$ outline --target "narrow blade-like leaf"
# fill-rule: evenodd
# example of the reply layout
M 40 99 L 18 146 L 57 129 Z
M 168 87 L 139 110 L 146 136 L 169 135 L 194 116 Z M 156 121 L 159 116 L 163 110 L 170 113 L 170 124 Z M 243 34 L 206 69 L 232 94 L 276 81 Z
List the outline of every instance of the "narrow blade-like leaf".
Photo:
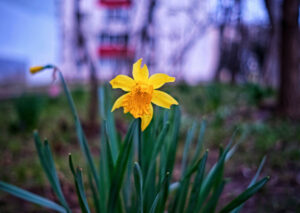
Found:
M 138 200 L 137 201 L 138 205 L 138 209 L 137 212 L 143 213 L 143 181 L 142 172 L 138 163 L 136 162 L 134 165 L 134 177 L 136 192 Z
M 265 177 L 255 184 L 246 190 L 237 197 L 223 208 L 220 212 L 221 213 L 225 213 L 229 212 L 242 204 L 251 197 L 267 183 L 270 178 L 269 177 Z
M 91 155 L 89 147 L 87 143 L 85 135 L 82 128 L 81 123 L 79 119 L 73 99 L 61 72 L 58 72 L 60 80 L 63 85 L 63 88 L 65 93 L 67 97 L 68 102 L 71 109 L 72 114 L 75 122 L 76 130 L 77 135 L 80 146 L 84 154 L 91 171 L 92 174 L 98 189 L 100 189 L 100 186 L 98 174 L 96 170 L 96 168 Z
M 0 190 L 4 191 L 15 196 L 28 201 L 47 208 L 58 211 L 58 212 L 65 213 L 67 212 L 64 207 L 61 206 L 52 201 L 47 199 L 40 196 L 14 186 L 1 181 L 0 182 Z
M 73 165 L 72 158 L 71 154 L 69 154 L 69 164 L 71 171 L 73 175 L 74 181 L 76 188 L 76 190 L 79 202 L 82 212 L 86 213 L 90 213 L 89 207 L 88 206 L 87 199 L 85 194 L 84 189 L 82 178 L 81 169 L 77 168 L 75 170 Z
M 264 157 L 261 162 L 255 175 L 252 179 L 248 187 L 248 188 L 254 185 L 256 181 L 259 176 L 264 164 L 266 160 L 266 157 Z M 240 212 L 241 208 L 242 210 L 243 204 L 241 204 L 241 205 L 232 211 L 232 213 L 236 213 Z
M 119 153 L 119 155 L 114 170 L 110 188 L 110 191 L 108 203 L 108 212 L 112 212 L 111 213 L 115 212 L 116 205 L 115 205 L 119 196 L 119 193 L 121 189 L 122 184 L 124 180 L 125 172 L 126 171 L 130 153 L 133 142 L 134 134 L 136 133 L 137 125 L 137 120 L 135 120 L 131 125 L 125 138 L 124 143 Z

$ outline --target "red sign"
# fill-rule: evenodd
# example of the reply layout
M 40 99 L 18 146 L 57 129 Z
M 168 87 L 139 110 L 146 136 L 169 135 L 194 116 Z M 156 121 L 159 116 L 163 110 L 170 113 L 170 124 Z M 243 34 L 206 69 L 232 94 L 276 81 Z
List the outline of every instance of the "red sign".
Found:
M 133 58 L 134 56 L 134 51 L 133 49 L 123 45 L 103 45 L 98 48 L 98 55 L 102 58 Z
M 126 7 L 130 7 L 132 2 L 130 1 L 132 0 L 100 0 L 98 1 L 101 6 L 111 8 Z

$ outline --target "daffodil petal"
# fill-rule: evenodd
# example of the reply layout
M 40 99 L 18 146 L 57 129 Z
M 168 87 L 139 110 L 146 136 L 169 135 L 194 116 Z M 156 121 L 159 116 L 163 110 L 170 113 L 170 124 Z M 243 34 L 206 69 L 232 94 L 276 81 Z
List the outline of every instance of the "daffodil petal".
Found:
M 141 67 L 142 59 L 139 59 L 135 64 L 134 62 L 133 68 L 133 72 L 132 72 L 134 80 L 137 82 L 141 81 L 142 82 L 146 82 L 148 81 L 149 73 L 148 69 L 145 63 L 141 69 Z
M 135 86 L 136 83 L 135 82 L 133 79 L 125 75 L 119 75 L 117 76 L 113 79 L 110 81 L 110 83 L 114 89 L 119 88 L 125 91 L 130 91 L 133 86 Z
M 115 102 L 112 108 L 111 112 L 115 111 L 114 110 L 119 108 L 123 106 L 123 102 L 126 97 L 129 93 L 127 93 L 123 95 L 118 98 Z
M 164 84 L 169 82 L 173 82 L 175 81 L 175 77 L 168 76 L 167 74 L 160 73 L 156 73 L 158 74 L 155 74 L 151 76 L 150 77 L 148 83 L 149 84 L 153 86 L 153 89 L 157 89 L 164 85 Z
M 155 104 L 162 107 L 170 109 L 170 106 L 174 104 L 177 105 L 178 105 L 178 103 L 173 97 L 166 93 L 158 90 L 154 90 L 153 93 L 151 102 Z
M 144 131 L 150 123 L 152 119 L 153 115 L 153 108 L 152 104 L 148 105 L 150 106 L 150 114 L 146 114 L 141 117 L 141 122 L 142 120 L 141 125 L 141 130 Z

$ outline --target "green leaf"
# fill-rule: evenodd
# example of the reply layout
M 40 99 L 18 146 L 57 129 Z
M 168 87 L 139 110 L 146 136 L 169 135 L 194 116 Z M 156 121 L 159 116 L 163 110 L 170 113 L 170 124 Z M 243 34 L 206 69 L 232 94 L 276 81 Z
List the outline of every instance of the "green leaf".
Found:
M 170 174 L 171 173 L 167 172 L 159 188 L 160 189 L 156 196 L 150 210 L 151 213 L 157 212 L 155 213 L 163 213 L 164 211 L 164 210 L 168 195 L 170 182 Z
M 142 132 L 143 150 L 143 160 L 144 164 L 143 167 L 141 167 L 143 174 L 143 175 L 147 176 L 146 175 L 149 171 L 149 165 L 152 160 L 152 154 L 155 146 L 157 142 L 157 133 L 154 128 L 154 124 L 156 117 L 155 113 L 154 116 L 153 121 L 151 121 L 148 127 Z M 160 132 L 162 131 L 162 127 L 159 131 Z
M 194 163 L 196 162 L 200 155 L 203 144 L 203 140 L 206 127 L 206 121 L 204 120 L 202 120 L 199 133 L 197 141 L 196 151 L 195 151 L 192 161 Z
M 240 144 L 244 141 L 245 141 L 246 135 L 248 134 L 247 131 L 245 132 L 243 132 L 241 137 L 240 137 L 236 143 L 236 144 L 233 145 L 231 149 L 230 147 L 230 150 L 229 150 L 227 155 L 225 161 L 228 161 L 237 149 Z M 238 131 L 238 128 L 233 134 L 231 141 L 233 140 L 233 139 L 236 135 Z
M 196 161 L 196 164 L 189 167 L 188 169 L 182 176 L 180 184 L 180 188 L 177 193 L 175 199 L 173 203 L 172 210 L 171 208 L 170 212 L 183 212 L 186 202 L 186 198 L 188 193 L 190 182 L 191 176 L 192 176 L 194 172 L 196 172 L 198 167 L 201 162 L 201 159 L 199 159 L 197 163 Z
M 141 167 L 142 171 L 144 171 L 144 165 L 143 167 L 144 161 L 144 155 L 143 148 L 144 150 L 143 145 L 142 137 L 141 122 L 141 118 L 136 119 L 138 120 L 138 126 L 137 135 L 136 140 L 137 138 L 138 155 L 138 162 Z
M 137 212 L 143 213 L 143 185 L 142 172 L 138 163 L 136 161 L 134 164 L 134 174 L 135 186 L 136 190 L 138 207 Z
M 84 154 L 91 171 L 92 174 L 98 189 L 100 189 L 100 186 L 98 174 L 96 170 L 95 165 L 92 158 L 89 147 L 87 143 L 86 138 L 81 125 L 75 106 L 73 99 L 68 88 L 61 72 L 57 72 L 59 73 L 59 77 L 63 86 L 64 91 L 67 97 L 68 102 L 71 109 L 72 114 L 75 121 L 76 131 L 80 146 Z
M 214 192 L 213 192 L 211 197 L 207 203 L 203 211 L 201 212 L 204 213 L 214 213 L 217 206 L 218 201 L 223 190 L 225 185 L 225 181 L 224 180 L 215 188 Z
M 169 122 L 166 122 L 166 123 L 163 128 L 159 135 L 159 136 L 156 142 L 155 141 L 155 146 L 153 151 L 151 157 L 150 165 L 148 171 L 151 171 L 155 165 L 156 159 L 161 150 L 164 144 L 163 141 L 165 138 L 169 128 Z M 146 180 L 145 183 L 144 187 L 148 187 L 147 186 L 151 187 L 149 183 L 150 183 L 151 175 L 149 172 L 147 172 L 145 180 Z
M 111 180 L 113 173 L 114 165 L 112 157 L 112 153 L 109 141 L 107 139 L 107 132 L 105 131 L 106 127 L 107 124 L 105 120 L 103 122 L 102 120 L 101 131 L 100 152 L 100 169 L 99 167 L 100 175 L 100 181 L 101 189 L 99 190 L 100 198 L 101 196 L 100 202 L 101 212 L 105 212 L 106 210 L 106 205 L 108 200 L 111 181 Z
M 157 175 L 156 170 L 156 163 L 155 161 L 153 168 L 152 166 L 150 171 L 148 171 L 148 177 L 147 184 L 148 184 L 145 188 L 145 182 L 144 180 L 143 189 L 144 187 L 143 191 L 144 195 L 143 197 L 144 201 L 143 202 L 144 208 L 144 212 L 149 212 L 152 204 L 155 198 L 157 192 L 156 188 L 156 184 L 157 178 L 156 180 Z
M 86 213 L 90 213 L 89 207 L 88 206 L 87 199 L 85 194 L 84 189 L 82 178 L 82 174 L 81 169 L 77 168 L 75 170 L 73 165 L 72 158 L 71 154 L 69 154 L 69 164 L 71 171 L 73 175 L 74 181 L 76 188 L 76 190 L 79 202 L 82 212 Z
M 17 187 L 6 183 L 1 181 L 0 182 L 0 190 L 4 191 L 15 196 L 28 201 L 47 208 L 58 211 L 58 212 L 65 213 L 67 212 L 64 207 L 61 206 L 57 204 L 52 201 L 35 194 L 32 193 Z
M 264 156 L 261 162 L 260 163 L 260 164 L 257 171 L 255 175 L 252 179 L 248 187 L 248 188 L 255 184 L 256 181 L 259 176 L 262 169 L 266 160 L 266 156 Z
M 218 188 L 220 184 L 221 184 L 223 180 L 224 172 L 225 164 L 227 155 L 226 155 L 224 163 L 221 164 L 220 168 L 217 172 L 216 176 L 214 180 L 213 188 Z M 221 160 L 222 155 L 224 151 L 222 146 L 220 146 L 219 149 L 219 159 Z
M 194 137 L 197 124 L 194 122 L 192 126 L 189 130 L 186 139 L 183 153 L 181 169 L 182 176 L 179 189 L 176 194 L 175 198 L 173 202 L 170 206 L 170 212 L 182 212 L 184 208 L 186 201 L 186 197 L 188 192 L 190 181 L 191 172 L 190 175 L 186 175 L 186 168 L 188 161 L 188 155 L 190 147 Z
M 108 198 L 109 189 L 110 185 L 111 172 L 113 169 L 113 163 L 110 157 L 111 156 L 111 152 L 108 141 L 107 140 L 105 128 L 106 123 L 104 120 L 101 125 L 101 130 L 100 151 L 100 161 L 99 165 L 100 167 L 99 169 L 100 173 L 99 175 L 101 188 L 99 191 L 99 196 L 102 198 L 99 200 L 99 204 L 101 211 L 99 212 L 105 212 L 105 208 Z
M 122 184 L 124 180 L 125 172 L 127 167 L 130 154 L 132 147 L 134 135 L 136 133 L 137 125 L 137 120 L 135 119 L 133 123 L 131 125 L 125 138 L 124 143 L 119 154 L 113 174 L 110 189 L 110 191 L 108 203 L 108 212 L 112 212 L 111 213 L 115 212 L 116 204 L 117 200 L 119 197 L 119 193 L 121 189 Z
M 255 184 L 246 190 L 238 196 L 232 201 L 223 208 L 220 212 L 221 213 L 226 213 L 231 211 L 242 204 L 251 197 L 267 183 L 270 178 L 271 177 L 265 177 Z
M 95 208 L 96 212 L 99 213 L 104 212 L 104 209 L 102 212 L 101 209 L 100 200 L 95 186 L 93 182 L 93 180 L 91 176 L 90 172 L 88 172 L 88 180 L 91 191 L 92 191 L 93 201 Z
M 176 198 L 177 196 L 178 200 L 176 200 L 176 202 L 174 206 L 175 207 L 175 211 L 180 213 L 184 211 L 184 208 L 186 204 L 187 198 L 186 200 L 188 192 L 190 183 L 190 178 L 191 177 L 187 178 L 180 183 L 180 190 L 179 188 Z
M 150 210 L 150 213 L 155 213 L 158 203 L 159 199 L 159 193 L 155 198 Z
M 202 187 L 202 185 L 205 169 L 206 162 L 207 160 L 208 152 L 207 150 L 201 160 L 200 164 L 199 164 L 196 176 L 194 180 L 194 184 L 193 184 L 191 193 L 188 206 L 187 209 L 187 213 L 191 213 L 195 212 L 195 209 L 197 205 L 201 187 Z
M 180 125 L 180 116 L 181 118 L 180 108 L 177 106 L 173 106 L 174 110 L 174 116 L 172 128 L 171 135 L 171 143 L 168 152 L 167 157 L 166 172 L 170 172 L 170 176 L 172 176 L 174 165 L 176 154 L 177 146 L 178 142 L 178 138 Z
M 267 157 L 263 157 L 263 158 L 254 177 L 252 179 L 248 187 L 248 188 L 254 185 L 256 181 L 259 176 L 265 162 L 266 158 Z M 242 209 L 243 205 L 243 204 L 241 205 L 232 211 L 232 213 L 237 213 Z
M 198 201 L 197 210 L 196 212 L 202 210 L 200 209 L 204 206 L 200 204 L 202 204 L 208 196 L 213 187 L 219 179 L 219 175 L 223 173 L 223 171 L 226 155 L 228 151 L 227 150 L 223 152 L 218 161 L 213 167 L 203 181 L 200 192 Z
M 197 124 L 195 121 L 192 126 L 189 130 L 186 138 L 183 154 L 182 161 L 181 170 L 182 174 L 184 174 L 184 170 L 185 171 L 188 160 L 189 153 L 190 149 L 190 147 L 194 138 L 195 132 L 197 125 Z
M 53 189 L 61 204 L 62 205 L 66 208 L 67 212 L 68 212 L 72 211 L 70 210 L 68 205 L 62 192 L 62 191 L 55 167 L 54 162 L 50 148 L 47 140 L 46 139 L 43 145 L 41 142 L 37 131 L 35 131 L 34 134 L 34 138 L 36 149 L 37 150 L 41 165 Z
M 129 162 L 127 165 L 127 171 L 125 172 L 124 183 L 123 183 L 124 185 L 122 189 L 122 194 L 120 195 L 123 200 L 124 206 L 126 209 L 126 211 L 127 213 L 131 206 L 133 193 L 132 190 L 134 190 L 132 179 L 132 175 L 134 168 L 134 164 L 132 163 L 134 158 L 134 146 L 131 146 L 131 148 L 128 161 Z
M 237 131 L 235 131 L 232 136 L 229 142 L 223 152 L 223 149 L 220 149 L 220 156 L 217 163 L 212 167 L 207 175 L 203 181 L 203 183 L 201 187 L 199 200 L 198 201 L 198 206 L 201 210 L 201 206 L 199 206 L 201 203 L 205 201 L 205 200 L 208 196 L 212 188 L 215 184 L 216 182 L 220 181 L 220 177 L 219 177 L 223 172 L 225 161 L 227 158 L 228 153 L 231 152 L 231 149 L 230 149 L 236 135 Z
M 109 91 L 108 87 L 106 84 L 102 86 L 99 89 L 98 93 L 99 97 L 100 115 L 102 119 L 102 121 L 104 120 L 107 122 L 106 129 L 109 141 L 110 141 L 111 147 L 112 156 L 114 164 L 115 164 L 118 156 L 119 150 L 119 142 L 117 136 L 117 135 L 113 113 L 111 112 L 112 106 L 110 99 L 111 99 L 111 95 Z

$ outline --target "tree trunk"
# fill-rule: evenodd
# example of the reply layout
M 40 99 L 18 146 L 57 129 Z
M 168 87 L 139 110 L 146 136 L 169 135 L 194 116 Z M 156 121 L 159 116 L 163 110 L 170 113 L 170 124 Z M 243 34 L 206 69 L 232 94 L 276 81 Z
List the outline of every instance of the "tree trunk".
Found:
M 264 83 L 269 86 L 276 87 L 278 87 L 279 83 L 280 63 L 280 52 L 279 54 L 280 48 L 280 36 L 281 30 L 280 32 L 281 25 L 280 27 L 281 15 L 281 1 L 279 0 L 264 0 L 266 8 L 268 13 L 270 25 L 269 33 L 269 37 L 267 45 L 265 54 L 266 56 L 263 62 L 262 72 L 263 78 Z
M 281 41 L 281 58 L 280 77 L 279 100 L 278 104 L 279 108 L 279 113 L 285 116 L 295 119 L 300 119 L 300 83 L 299 60 L 300 47 L 299 44 L 299 28 L 298 24 L 299 8 L 299 0 L 284 0 L 282 8 Z

